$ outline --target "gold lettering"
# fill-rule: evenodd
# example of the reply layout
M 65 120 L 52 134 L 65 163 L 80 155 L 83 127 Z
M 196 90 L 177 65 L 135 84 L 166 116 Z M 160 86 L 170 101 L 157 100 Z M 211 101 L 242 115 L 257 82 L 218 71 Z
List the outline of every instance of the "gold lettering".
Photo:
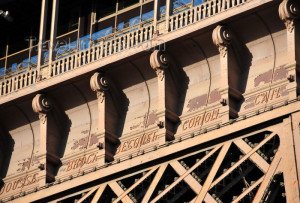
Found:
M 29 180 L 29 176 L 26 176 L 25 179 L 24 186 L 26 186 L 30 185 L 31 182 Z
M 205 118 L 201 115 L 200 115 L 196 117 L 194 127 L 196 127 L 200 125 L 202 125 L 202 120 L 203 122 L 202 118 Z
M 211 112 L 207 112 L 209 113 L 206 113 L 205 118 L 205 123 L 208 123 L 210 121 L 211 117 Z
M 35 173 L 37 174 L 34 174 L 32 179 L 31 184 L 38 182 L 37 181 L 37 177 L 35 177 L 39 174 Z
M 256 96 L 255 103 L 255 105 L 257 105 L 261 103 L 260 99 L 259 101 L 260 96 L 264 96 L 259 94 Z
M 86 163 L 89 164 L 94 162 L 96 156 L 94 155 L 96 154 L 92 154 L 88 156 Z M 89 158 L 93 157 L 92 158 L 92 159 Z
M 11 189 L 12 185 L 12 183 L 8 183 L 6 189 L 7 194 Z
M 135 139 L 134 142 L 134 148 L 137 148 L 139 146 L 139 142 L 140 138 L 139 137 Z
M 278 88 L 277 91 L 276 98 L 282 97 L 281 96 L 281 90 L 280 92 L 281 88 Z
M 269 96 L 270 100 L 273 100 L 274 98 L 274 93 L 276 93 L 280 90 L 278 88 L 274 88 L 276 89 L 270 90 L 270 92 Z
M 218 119 L 219 115 L 219 109 L 215 109 L 215 110 L 210 111 L 200 115 L 198 115 L 184 121 L 182 126 L 183 131 L 200 126 L 201 126 L 205 123 L 211 122 L 212 121 Z
M 25 176 L 8 183 L 5 183 L 1 189 L 0 190 L 0 195 L 2 195 L 4 193 L 8 193 L 12 191 L 14 191 L 18 189 L 22 189 L 24 187 L 32 184 L 36 182 L 36 176 L 39 174 L 37 173 L 35 174 L 27 175 Z
M 71 170 L 72 168 L 72 162 L 74 161 L 69 161 L 67 164 L 67 169 L 66 170 L 67 172 Z
M 269 92 L 265 92 L 263 96 L 263 98 L 261 102 L 262 103 L 267 103 L 269 99 Z
M 189 122 L 189 126 L 188 124 L 189 129 L 193 127 L 195 122 L 195 118 L 192 118 Z
M 215 110 L 214 110 L 212 115 L 212 119 L 210 120 L 216 120 L 218 117 L 219 113 L 219 109 Z
M 188 121 L 189 120 L 185 121 L 183 125 L 183 129 L 184 131 L 188 129 L 186 125 L 190 122 Z
M 134 142 L 134 140 L 130 140 L 128 146 L 128 150 L 132 149 L 132 142 Z
M 281 97 L 282 95 L 281 88 L 285 87 L 283 86 L 281 87 L 274 88 L 266 92 L 264 92 L 260 93 L 255 96 L 255 103 L 254 101 L 255 106 L 260 104 L 264 104 L 268 103 L 268 102 Z
M 154 132 L 153 137 L 153 138 L 152 142 L 158 140 L 159 139 L 159 135 L 156 135 L 157 132 Z
M 19 180 L 15 180 L 13 184 L 13 185 L 12 189 L 15 190 L 17 189 L 18 181 Z
M 127 151 L 126 145 L 127 143 L 127 141 L 125 141 L 122 148 L 121 152 Z

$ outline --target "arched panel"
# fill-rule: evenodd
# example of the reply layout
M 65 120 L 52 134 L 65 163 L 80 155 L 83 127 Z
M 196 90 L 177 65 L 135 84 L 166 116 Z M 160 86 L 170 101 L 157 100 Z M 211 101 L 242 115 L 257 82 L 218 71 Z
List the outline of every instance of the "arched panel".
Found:
M 39 162 L 38 158 L 39 150 L 39 122 L 36 116 L 30 111 L 31 107 L 31 102 L 25 102 L 15 106 L 9 106 L 1 111 L 1 124 L 3 128 L 1 135 L 5 142 L 5 146 L 4 159 L 1 166 L 1 171 L 4 183 L 1 189 L 0 196 L 4 197 L 16 192 L 35 185 L 39 182 L 37 178 L 39 169 L 38 170 Z
M 137 60 L 123 65 L 122 68 L 117 68 L 109 72 L 111 76 L 117 84 L 118 87 L 122 89 L 127 98 L 129 102 L 128 109 L 124 123 L 122 138 L 135 134 L 154 126 L 156 119 L 156 114 L 158 110 L 158 90 L 157 79 L 149 64 L 149 60 L 146 56 L 142 58 Z M 121 77 L 125 75 L 131 76 L 129 81 L 127 77 Z
M 247 21 L 243 27 L 244 28 L 248 23 L 252 23 L 256 25 L 257 29 L 253 30 L 249 30 L 250 26 L 244 30 L 244 29 L 239 29 L 240 33 L 239 36 L 251 36 L 253 32 L 258 32 L 259 34 L 256 39 L 252 39 L 251 42 L 246 42 L 246 45 L 250 51 L 252 55 L 252 63 L 249 69 L 249 74 L 247 83 L 246 88 L 246 92 L 255 88 L 259 86 L 268 84 L 271 81 L 274 68 L 274 63 L 276 55 L 273 37 L 266 26 L 263 20 L 260 16 L 252 16 L 247 19 Z
M 57 176 L 59 177 L 67 174 L 76 170 L 81 171 L 87 164 L 87 162 L 83 161 L 78 162 L 78 160 L 82 160 L 86 157 L 80 153 L 85 152 L 91 143 L 97 144 L 97 142 L 94 143 L 93 136 L 96 132 L 92 132 L 92 122 L 91 109 L 87 99 L 83 93 L 80 88 L 81 85 L 72 84 L 59 89 L 51 93 L 52 96 L 63 111 L 64 111 L 68 118 L 70 127 L 66 137 L 66 143 L 62 150 L 64 153 L 61 159 L 62 165 L 59 170 Z
M 89 81 L 84 80 L 74 83 L 73 85 L 81 95 L 83 99 L 86 103 L 85 105 L 89 114 L 90 118 L 90 134 L 89 132 L 90 137 L 93 137 L 98 131 L 98 113 L 97 98 L 95 94 L 90 90 L 90 86 L 88 82 Z
M 184 133 L 196 128 L 200 128 L 205 125 L 213 125 L 219 117 L 219 108 L 221 97 L 221 89 L 226 87 L 221 87 L 220 79 L 221 77 L 220 58 L 216 49 L 210 49 L 214 46 L 211 39 L 211 34 L 206 33 L 194 38 L 186 40 L 179 44 L 180 48 L 174 45 L 170 51 L 175 61 L 175 63 L 179 65 L 186 75 L 186 80 L 187 86 L 182 99 L 183 105 L 181 119 L 181 123 L 176 134 Z
M 288 76 L 293 74 L 293 68 L 288 66 L 286 31 L 283 25 L 279 20 L 275 21 L 267 16 L 274 11 L 272 10 L 268 10 L 263 13 L 258 13 L 252 16 L 236 22 L 231 25 L 237 34 L 246 45 L 251 55 L 251 62 L 248 70 L 244 70 L 244 74 L 248 74 L 243 78 L 248 78 L 244 82 L 246 83 L 244 96 L 245 101 L 242 105 L 240 114 L 244 114 L 254 109 L 264 108 L 287 100 L 287 96 L 291 98 L 296 96 L 295 92 L 293 91 L 295 88 L 292 80 L 288 81 Z M 257 28 L 254 31 L 250 25 L 255 24 Z M 247 69 L 249 67 L 243 67 Z
M 209 36 L 202 36 L 193 40 L 187 40 L 182 43 L 180 49 L 175 47 L 170 50 L 177 63 L 181 66 L 186 74 L 188 79 L 188 86 L 184 102 L 183 109 L 183 114 L 189 113 L 198 110 L 204 109 L 208 105 L 212 103 L 208 97 L 212 92 L 216 94 L 220 86 L 217 81 L 212 81 L 221 75 L 220 69 L 218 53 L 210 53 L 205 50 L 205 47 L 211 47 L 215 46 L 211 43 L 200 39 L 205 38 Z
M 158 85 L 155 73 L 150 66 L 149 55 L 145 55 L 133 61 L 124 64 L 120 67 L 111 70 L 107 73 L 115 83 L 117 88 L 121 89 L 123 96 L 127 101 L 122 104 L 127 111 L 121 117 L 119 127 L 120 144 L 119 144 L 115 154 L 117 156 L 123 156 L 129 153 L 133 150 L 136 150 L 144 147 L 150 143 L 153 144 L 157 144 L 158 140 L 156 138 L 157 127 L 159 108 Z
M 13 139 L 14 143 L 13 152 L 10 160 L 9 167 L 7 172 L 6 177 L 17 175 L 21 172 L 28 170 L 33 164 L 31 158 L 35 159 L 38 153 L 39 149 L 38 147 L 39 143 L 39 124 L 38 119 L 32 123 L 28 120 L 24 114 L 21 109 L 14 107 L 9 107 L 3 114 L 5 118 L 2 124 L 6 128 Z M 13 123 L 10 121 L 14 121 Z

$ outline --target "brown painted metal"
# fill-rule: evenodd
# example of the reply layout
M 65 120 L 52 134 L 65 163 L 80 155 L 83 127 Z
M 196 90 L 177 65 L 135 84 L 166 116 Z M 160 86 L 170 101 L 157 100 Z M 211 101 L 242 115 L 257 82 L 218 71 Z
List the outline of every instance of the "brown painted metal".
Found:
M 298 100 L 299 74 L 299 2 L 287 0 L 280 2 L 253 0 L 212 0 L 198 6 L 173 14 L 169 0 L 166 19 L 158 19 L 157 14 L 152 25 L 103 42 L 88 49 L 52 62 L 46 67 L 39 67 L 47 80 L 36 80 L 37 74 L 34 69 L 1 81 L 0 92 L 0 135 L 0 200 L 4 202 L 59 202 L 63 201 L 84 202 L 157 202 L 163 201 L 178 202 L 262 202 L 275 200 L 289 202 L 300 202 L 299 186 L 300 104 Z M 167 43 L 166 50 L 152 49 L 163 43 Z M 55 12 L 53 12 L 52 34 L 55 35 Z M 151 43 L 148 52 L 143 46 L 147 41 Z M 156 12 L 160 1 L 153 1 Z

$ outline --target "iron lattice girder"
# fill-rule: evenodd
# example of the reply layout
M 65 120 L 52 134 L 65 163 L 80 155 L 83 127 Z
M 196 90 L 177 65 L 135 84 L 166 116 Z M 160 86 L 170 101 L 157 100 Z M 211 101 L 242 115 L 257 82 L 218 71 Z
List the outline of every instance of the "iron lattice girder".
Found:
M 161 200 L 169 194 L 177 187 L 184 182 L 186 185 L 183 190 L 176 194 L 177 200 L 184 196 L 187 191 L 193 191 L 194 195 L 193 199 L 189 200 L 191 202 L 222 202 L 222 199 L 233 194 L 225 192 L 237 184 L 239 179 L 252 179 L 249 175 L 254 168 L 260 171 L 263 175 L 251 181 L 249 185 L 242 190 L 238 195 L 231 196 L 233 202 L 238 202 L 246 198 L 252 198 L 252 202 L 258 202 L 266 197 L 275 174 L 286 173 L 285 160 L 286 153 L 283 153 L 282 149 L 288 141 L 284 140 L 289 138 L 280 136 L 276 131 L 271 133 L 266 131 L 264 136 L 261 130 L 243 137 L 226 142 L 207 149 L 204 155 L 205 149 L 165 163 L 145 169 L 139 173 L 143 175 L 127 188 L 122 188 L 118 183 L 122 184 L 125 179 L 121 178 L 100 185 L 94 188 L 78 201 L 82 202 L 87 198 L 93 196 L 93 202 L 100 200 L 106 187 L 110 187 L 117 197 L 113 202 L 157 202 Z M 205 167 L 204 162 L 216 156 L 212 165 L 203 184 L 199 182 L 199 177 L 194 171 L 198 168 Z M 224 170 L 223 165 L 231 151 L 233 146 L 238 148 L 242 154 L 237 162 L 233 163 L 230 167 Z M 274 139 L 278 145 L 280 140 L 280 146 L 276 149 L 271 148 L 275 155 L 270 164 L 265 160 L 266 156 L 272 156 L 273 154 L 266 155 L 257 152 L 268 145 L 273 146 Z M 212 189 L 237 170 L 240 170 L 240 176 L 231 180 L 231 183 L 223 185 L 219 193 L 213 194 Z M 136 189 L 151 176 L 153 176 L 149 183 L 149 187 L 143 187 L 145 194 L 142 199 L 136 199 L 132 193 Z M 169 176 L 168 169 L 172 169 L 177 174 L 174 178 L 174 181 L 169 185 L 165 185 L 164 190 L 156 191 L 165 177 Z M 251 146 L 244 140 L 260 137 L 260 141 Z M 188 166 L 185 162 L 180 160 L 186 159 L 188 160 L 193 158 L 194 164 Z M 252 165 L 243 170 L 242 165 L 248 160 Z M 222 174 L 218 176 L 220 170 L 223 170 Z M 194 155 L 199 156 L 197 160 Z M 284 182 L 281 186 L 288 184 Z M 272 157 L 267 157 L 268 161 Z M 221 190 L 225 190 L 224 194 Z

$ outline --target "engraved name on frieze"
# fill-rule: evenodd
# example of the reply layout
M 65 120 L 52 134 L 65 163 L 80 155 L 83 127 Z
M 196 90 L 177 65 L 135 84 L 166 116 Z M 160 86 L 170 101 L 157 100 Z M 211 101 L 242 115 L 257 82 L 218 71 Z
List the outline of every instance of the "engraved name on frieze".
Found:
M 246 104 L 244 108 L 247 109 L 255 107 L 263 104 L 267 104 L 268 102 L 277 100 L 278 99 L 288 95 L 288 90 L 285 88 L 288 86 L 284 85 L 282 86 L 273 88 L 269 90 L 255 94 L 256 95 L 252 96 L 245 101 Z
M 33 184 L 38 182 L 38 177 L 37 179 L 38 173 L 33 173 L 35 174 L 29 174 L 21 177 L 12 181 L 5 183 L 4 184 L 1 188 L 0 191 L 0 196 L 7 193 L 14 192 L 14 191 L 23 189 L 25 187 L 33 185 Z
M 158 134 L 157 136 L 157 131 L 154 132 L 146 133 L 140 136 L 123 141 L 117 149 L 116 154 L 118 154 L 131 150 L 136 149 L 154 142 L 158 140 L 159 138 Z
M 85 166 L 87 166 L 91 164 L 96 163 L 101 157 L 96 153 L 92 153 L 90 154 L 84 155 L 77 158 L 71 160 L 67 162 L 63 165 L 63 167 L 62 171 L 67 172 L 78 169 L 80 169 Z
M 182 130 L 185 131 L 196 127 L 200 127 L 213 121 L 217 120 L 219 117 L 219 113 L 220 109 L 213 109 L 215 110 L 208 111 L 204 113 L 194 116 L 183 121 L 182 122 Z

